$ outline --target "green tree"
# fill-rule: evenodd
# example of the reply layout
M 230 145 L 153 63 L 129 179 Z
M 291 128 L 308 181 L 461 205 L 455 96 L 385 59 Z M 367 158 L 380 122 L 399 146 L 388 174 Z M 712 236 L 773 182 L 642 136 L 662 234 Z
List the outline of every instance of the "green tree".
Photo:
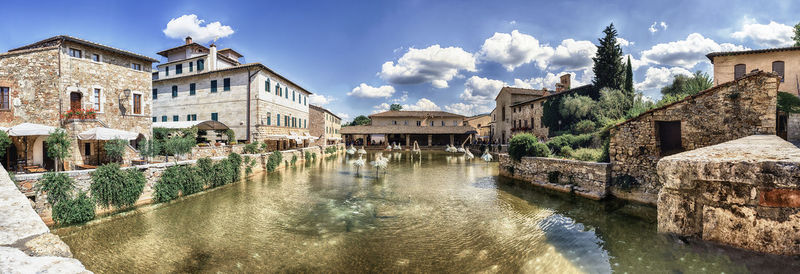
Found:
M 185 137 L 172 136 L 166 140 L 164 144 L 163 149 L 167 157 L 170 155 L 175 156 L 175 160 L 177 161 L 177 156 L 189 153 L 195 144 L 194 139 L 189 138 Z
M 624 116 L 627 111 L 626 101 L 628 100 L 627 96 L 621 90 L 615 89 L 605 88 L 601 90 L 601 95 L 597 103 L 598 109 L 596 113 L 597 119 L 598 121 L 609 120 L 616 120 L 624 117 Z
M 226 135 L 228 144 L 233 144 L 236 139 L 235 133 L 233 130 L 229 129 L 228 129 L 223 133 Z
M 633 74 L 631 60 L 630 56 L 628 56 L 627 63 L 625 67 L 625 82 L 623 88 L 623 92 L 624 90 L 626 97 L 630 100 L 628 101 L 632 102 L 635 95 L 634 85 L 633 78 Z
M 595 103 L 591 98 L 587 96 L 577 95 L 569 95 L 562 103 L 562 107 L 560 110 L 562 116 L 566 118 L 576 119 L 581 119 L 589 115 L 594 107 Z
M 161 151 L 161 142 L 152 138 L 149 140 L 145 140 L 139 143 L 138 147 L 139 153 L 143 160 L 147 160 L 152 157 L 156 157 Z
M 58 128 L 47 137 L 45 141 L 47 145 L 47 151 L 50 156 L 55 159 L 55 166 L 56 172 L 60 170 L 59 166 L 63 159 L 67 158 L 71 152 L 71 141 L 65 130 L 61 128 Z
M 542 143 L 538 142 L 537 138 L 531 134 L 527 133 L 523 133 L 514 135 L 509 142 L 508 151 L 510 157 L 515 161 L 520 161 L 522 157 L 530 156 L 535 157 L 550 157 L 550 151 L 546 145 Z
M 800 23 L 799 23 L 794 26 L 794 33 L 793 40 L 795 41 L 794 46 L 796 47 L 800 46 Z
M 114 162 L 122 162 L 122 160 L 128 141 L 120 139 L 114 139 L 106 142 L 105 141 L 104 148 L 107 156 Z
M 363 115 L 359 115 L 359 116 L 355 118 L 351 124 L 352 125 L 367 125 L 371 123 L 371 119 Z
M 710 88 L 713 86 L 713 80 L 706 72 L 696 71 L 693 75 L 689 76 L 685 75 L 677 75 L 673 80 L 673 82 L 669 85 L 662 87 L 661 92 L 664 95 L 680 95 L 680 97 L 684 97 L 688 95 L 693 95 Z
M 797 96 L 789 93 L 783 92 L 778 92 L 777 97 L 777 110 L 787 113 L 800 113 L 800 98 Z
M 593 70 L 595 77 L 593 80 L 593 84 L 596 88 L 601 89 L 607 87 L 617 89 L 621 89 L 623 77 L 622 55 L 622 51 L 617 41 L 617 32 L 612 23 L 603 30 L 604 37 L 600 38 L 597 47 L 596 56 L 592 58 L 594 62 Z
M 390 111 L 401 111 L 403 107 L 402 106 L 402 105 L 395 103 L 390 105 Z
M 4 156 L 9 145 L 11 145 L 12 142 L 10 138 L 5 131 L 0 131 L 0 157 Z

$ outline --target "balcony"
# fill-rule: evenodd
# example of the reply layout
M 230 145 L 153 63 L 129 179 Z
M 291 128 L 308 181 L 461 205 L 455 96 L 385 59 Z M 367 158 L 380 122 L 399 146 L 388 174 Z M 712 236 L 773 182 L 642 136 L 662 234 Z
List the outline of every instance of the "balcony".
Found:
M 70 121 L 75 120 L 95 120 L 97 117 L 97 111 L 94 109 L 71 109 L 65 113 L 60 116 L 64 120 Z

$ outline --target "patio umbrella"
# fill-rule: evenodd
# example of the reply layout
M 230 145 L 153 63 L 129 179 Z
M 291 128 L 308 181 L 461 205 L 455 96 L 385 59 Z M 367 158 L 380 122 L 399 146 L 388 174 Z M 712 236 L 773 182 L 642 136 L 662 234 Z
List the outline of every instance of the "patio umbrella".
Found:
M 23 123 L 12 127 L 8 129 L 8 135 L 18 137 L 24 137 L 25 155 L 25 163 L 27 166 L 28 154 L 28 136 L 44 136 L 48 135 L 56 130 L 58 128 L 39 124 L 29 123 Z
M 83 140 L 104 140 L 104 141 L 116 139 L 130 140 L 134 140 L 138 138 L 139 133 L 101 127 L 96 127 L 85 131 L 78 134 L 78 139 Z

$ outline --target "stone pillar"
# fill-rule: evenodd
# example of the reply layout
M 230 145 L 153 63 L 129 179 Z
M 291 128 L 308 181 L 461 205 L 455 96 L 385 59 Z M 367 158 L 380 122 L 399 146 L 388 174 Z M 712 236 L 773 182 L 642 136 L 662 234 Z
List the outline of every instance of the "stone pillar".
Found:
M 450 145 L 453 146 L 454 146 L 454 135 L 452 134 L 450 134 Z
M 411 145 L 410 140 L 410 134 L 405 134 L 405 144 L 406 146 L 410 146 Z
M 427 135 L 428 139 L 428 147 L 432 146 L 432 135 L 428 134 L 430 135 Z

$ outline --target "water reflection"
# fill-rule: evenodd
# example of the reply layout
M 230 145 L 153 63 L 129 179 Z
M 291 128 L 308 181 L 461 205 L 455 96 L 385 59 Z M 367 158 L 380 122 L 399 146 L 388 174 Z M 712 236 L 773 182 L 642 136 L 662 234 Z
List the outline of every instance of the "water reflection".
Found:
M 163 206 L 153 207 L 95 224 L 56 231 L 88 268 L 98 272 L 479 272 L 598 273 L 618 272 L 687 273 L 703 271 L 733 273 L 749 272 L 763 265 L 786 266 L 797 266 L 794 260 L 732 251 L 711 245 L 680 242 L 655 234 L 654 210 L 615 202 L 596 202 L 532 189 L 519 182 L 497 176 L 496 164 L 473 159 L 467 162 L 462 155 L 438 152 L 413 157 L 406 152 L 383 153 L 390 160 L 387 172 L 376 177 L 374 170 L 362 170 L 358 177 L 351 162 L 359 156 L 326 156 L 306 164 L 291 166 L 277 173 L 257 175 L 249 180 Z M 374 154 L 366 154 L 365 159 L 374 160 Z

